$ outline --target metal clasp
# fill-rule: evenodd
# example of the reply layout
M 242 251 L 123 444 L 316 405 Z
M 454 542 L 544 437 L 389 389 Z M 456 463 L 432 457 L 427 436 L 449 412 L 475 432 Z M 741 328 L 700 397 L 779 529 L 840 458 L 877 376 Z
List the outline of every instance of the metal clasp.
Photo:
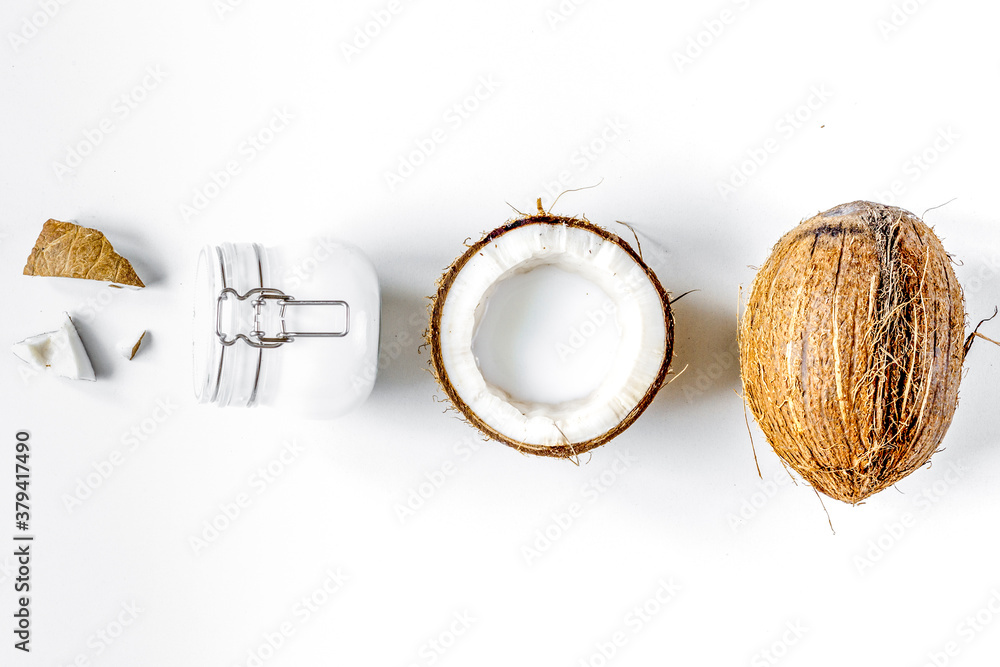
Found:
M 285 343 L 292 343 L 296 337 L 342 337 L 348 335 L 350 328 L 350 309 L 347 302 L 340 300 L 297 300 L 278 289 L 270 288 L 254 288 L 241 295 L 235 289 L 227 287 L 221 290 L 217 300 L 216 334 L 222 345 L 229 346 L 241 339 L 253 348 L 276 348 Z M 344 326 L 342 331 L 286 331 L 286 308 L 307 306 L 342 306 L 344 310 Z M 223 304 L 231 295 L 241 302 L 255 296 L 251 303 L 254 309 L 253 328 L 248 334 L 238 332 L 231 337 L 222 331 Z M 262 314 L 268 300 L 276 300 L 279 308 L 278 317 L 280 324 L 280 332 L 272 336 L 268 336 L 262 327 Z

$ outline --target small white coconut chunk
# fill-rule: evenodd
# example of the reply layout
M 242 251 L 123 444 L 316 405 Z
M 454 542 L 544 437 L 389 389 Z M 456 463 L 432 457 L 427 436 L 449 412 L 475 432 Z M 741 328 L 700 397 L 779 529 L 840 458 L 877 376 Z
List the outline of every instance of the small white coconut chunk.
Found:
M 504 234 L 469 260 L 449 290 L 441 318 L 442 359 L 450 381 L 464 402 L 487 424 L 515 441 L 551 446 L 593 439 L 618 425 L 642 399 L 659 372 L 666 352 L 666 330 L 660 294 L 635 260 L 614 243 L 584 229 L 560 225 L 526 225 Z M 484 379 L 471 348 L 475 332 L 484 311 L 483 305 L 502 280 L 545 264 L 580 274 L 602 288 L 614 300 L 621 338 L 608 375 L 597 389 L 584 398 L 553 405 L 520 400 Z
M 146 335 L 147 331 L 143 329 L 135 332 L 130 336 L 123 339 L 119 342 L 117 348 L 122 357 L 128 360 L 132 360 L 137 353 Z
M 64 320 L 58 330 L 35 335 L 13 345 L 12 350 L 15 355 L 33 367 L 70 379 L 95 381 L 96 377 L 89 357 L 74 324 L 68 314 L 64 312 Z

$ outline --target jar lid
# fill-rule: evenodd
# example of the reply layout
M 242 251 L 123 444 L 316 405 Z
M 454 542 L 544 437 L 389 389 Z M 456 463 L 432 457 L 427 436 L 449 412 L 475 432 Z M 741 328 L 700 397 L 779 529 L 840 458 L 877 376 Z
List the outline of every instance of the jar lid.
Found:
M 199 402 L 221 405 L 251 406 L 256 403 L 261 372 L 263 349 L 245 345 L 222 344 L 218 331 L 252 331 L 254 324 L 250 309 L 230 307 L 220 297 L 226 289 L 241 294 L 264 288 L 264 277 L 267 273 L 263 252 L 258 244 L 239 244 L 225 243 L 219 246 L 206 246 L 200 254 L 197 271 L 194 316 L 194 365 L 195 393 Z

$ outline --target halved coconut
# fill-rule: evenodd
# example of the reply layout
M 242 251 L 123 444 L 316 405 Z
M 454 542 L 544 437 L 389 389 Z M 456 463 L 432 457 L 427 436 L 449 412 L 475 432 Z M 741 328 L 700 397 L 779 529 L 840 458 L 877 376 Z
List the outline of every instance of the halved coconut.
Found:
M 488 436 L 526 453 L 557 457 L 572 457 L 608 442 L 631 425 L 652 400 L 667 376 L 673 348 L 673 321 L 668 295 L 651 269 L 631 247 L 619 237 L 585 220 L 543 214 L 508 222 L 473 245 L 443 274 L 432 302 L 428 341 L 433 371 L 444 392 L 466 419 Z M 607 374 L 595 389 L 580 399 L 544 404 L 514 396 L 485 378 L 473 351 L 473 342 L 488 301 L 498 285 L 509 278 L 548 265 L 583 276 L 610 296 L 621 335 Z

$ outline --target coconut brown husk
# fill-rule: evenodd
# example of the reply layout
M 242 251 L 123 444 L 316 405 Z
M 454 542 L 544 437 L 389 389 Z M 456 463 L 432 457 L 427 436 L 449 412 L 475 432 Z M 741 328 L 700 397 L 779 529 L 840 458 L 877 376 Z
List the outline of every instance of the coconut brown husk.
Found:
M 110 282 L 115 286 L 144 287 L 129 261 L 115 252 L 111 244 L 101 231 L 51 219 L 44 223 L 42 230 L 28 258 L 23 271 L 24 275 L 76 278 Z
M 470 246 L 445 272 L 439 280 L 435 296 L 431 297 L 429 326 L 424 338 L 431 351 L 429 363 L 437 383 L 463 418 L 489 438 L 507 445 L 523 453 L 541 456 L 571 459 L 606 443 L 626 430 L 650 404 L 666 379 L 672 357 L 674 336 L 674 324 L 669 295 L 652 270 L 626 241 L 610 232 L 584 219 L 548 215 L 540 210 L 540 214 L 511 221 L 487 234 L 479 241 Z M 443 360 L 441 344 L 441 321 L 443 308 L 451 286 L 468 261 L 484 247 L 508 232 L 526 225 L 563 225 L 585 229 L 618 246 L 629 255 L 644 271 L 659 295 L 662 303 L 666 337 L 665 353 L 657 375 L 637 404 L 615 427 L 588 441 L 568 442 L 558 445 L 543 445 L 517 441 L 496 430 L 477 415 L 460 396 L 449 379 Z
M 963 292 L 940 240 L 920 218 L 902 209 L 858 200 L 832 209 L 802 223 L 780 240 L 754 281 L 740 330 L 741 372 L 745 396 L 759 424 L 778 456 L 818 491 L 852 505 L 893 484 L 925 464 L 941 444 L 956 409 L 963 362 L 965 318 Z

